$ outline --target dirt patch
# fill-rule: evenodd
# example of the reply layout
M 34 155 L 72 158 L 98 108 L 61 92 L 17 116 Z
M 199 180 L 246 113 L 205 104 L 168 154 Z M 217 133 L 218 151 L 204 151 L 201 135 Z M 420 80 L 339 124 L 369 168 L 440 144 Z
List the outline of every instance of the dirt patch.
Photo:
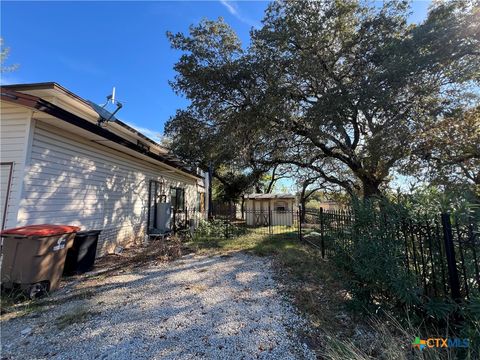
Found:
M 188 248 L 184 246 L 178 237 L 172 237 L 165 240 L 152 241 L 145 247 L 134 247 L 123 250 L 121 253 L 115 254 L 117 253 L 110 254 L 98 259 L 93 270 L 86 275 L 93 277 L 103 275 L 108 276 L 109 272 L 114 272 L 121 269 L 124 270 L 131 270 L 135 268 L 141 267 L 152 262 L 165 262 L 174 260 L 178 258 L 183 254 L 187 254 L 191 252 Z

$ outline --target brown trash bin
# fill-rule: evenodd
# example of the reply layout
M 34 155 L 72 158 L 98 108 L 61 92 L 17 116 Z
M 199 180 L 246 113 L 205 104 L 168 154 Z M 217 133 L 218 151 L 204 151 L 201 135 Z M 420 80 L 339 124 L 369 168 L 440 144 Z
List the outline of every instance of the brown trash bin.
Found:
M 46 225 L 34 225 L 5 230 L 0 233 L 3 240 L 2 252 L 3 256 L 1 268 L 1 274 L 2 286 L 7 289 L 17 287 L 28 291 L 31 298 L 36 297 L 56 288 L 61 277 L 68 248 L 72 246 L 75 235 L 81 228 L 74 226 L 44 224 Z

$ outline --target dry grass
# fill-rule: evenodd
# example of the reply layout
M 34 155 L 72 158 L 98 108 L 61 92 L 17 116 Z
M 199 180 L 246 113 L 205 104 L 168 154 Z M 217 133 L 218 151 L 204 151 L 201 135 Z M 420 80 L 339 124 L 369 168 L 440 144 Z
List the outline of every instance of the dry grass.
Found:
M 383 319 L 372 315 L 369 320 L 371 332 L 369 342 L 360 342 L 353 340 L 339 340 L 335 336 L 329 335 L 329 342 L 326 348 L 324 358 L 330 360 L 341 360 L 345 359 L 362 360 L 378 359 L 383 360 L 436 360 L 459 359 L 476 359 L 466 354 L 456 354 L 454 350 L 429 348 L 421 352 L 411 347 L 411 342 L 419 333 L 419 329 L 408 321 L 403 325 L 394 318 L 390 316 L 386 315 Z
M 127 249 L 120 254 L 111 254 L 104 256 L 96 261 L 95 268 L 99 271 L 94 271 L 93 275 L 87 275 L 88 279 L 102 281 L 118 271 L 128 272 L 136 268 L 139 268 L 152 263 L 165 262 L 171 261 L 179 258 L 187 250 L 184 245 L 178 237 L 173 236 L 167 239 L 151 241 L 148 246 L 144 247 L 133 248 Z

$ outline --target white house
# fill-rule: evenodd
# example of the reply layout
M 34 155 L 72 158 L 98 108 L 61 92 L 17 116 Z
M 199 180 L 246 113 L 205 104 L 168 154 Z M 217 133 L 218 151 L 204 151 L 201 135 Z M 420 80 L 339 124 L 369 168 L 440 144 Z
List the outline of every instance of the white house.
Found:
M 275 226 L 280 225 L 289 226 L 293 226 L 293 222 L 296 214 L 295 199 L 295 195 L 289 194 L 251 194 L 245 196 L 246 220 L 246 224 L 250 226 L 268 226 L 268 224 Z
M 100 229 L 99 253 L 109 252 L 117 245 L 125 245 L 143 239 L 146 234 L 156 230 L 157 224 L 156 212 L 160 203 L 169 203 L 178 210 L 189 209 L 206 210 L 207 199 L 206 182 L 202 175 L 190 170 L 168 154 L 168 150 L 116 118 L 98 125 L 103 116 L 94 105 L 55 83 L 39 83 L 1 86 L 0 137 L 0 200 L 2 229 L 33 224 L 51 223 L 76 225 L 86 230 Z

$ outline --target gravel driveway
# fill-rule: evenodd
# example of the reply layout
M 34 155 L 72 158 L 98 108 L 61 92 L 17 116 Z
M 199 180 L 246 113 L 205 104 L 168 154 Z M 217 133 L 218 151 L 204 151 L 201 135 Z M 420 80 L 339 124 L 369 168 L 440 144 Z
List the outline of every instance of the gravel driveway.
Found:
M 296 335 L 305 323 L 282 296 L 274 279 L 269 258 L 262 258 L 240 253 L 229 255 L 188 255 L 174 262 L 153 264 L 132 270 L 115 272 L 107 277 L 84 281 L 65 287 L 53 295 L 54 305 L 46 305 L 27 316 L 1 320 L 2 359 L 207 359 L 310 359 L 315 357 Z

